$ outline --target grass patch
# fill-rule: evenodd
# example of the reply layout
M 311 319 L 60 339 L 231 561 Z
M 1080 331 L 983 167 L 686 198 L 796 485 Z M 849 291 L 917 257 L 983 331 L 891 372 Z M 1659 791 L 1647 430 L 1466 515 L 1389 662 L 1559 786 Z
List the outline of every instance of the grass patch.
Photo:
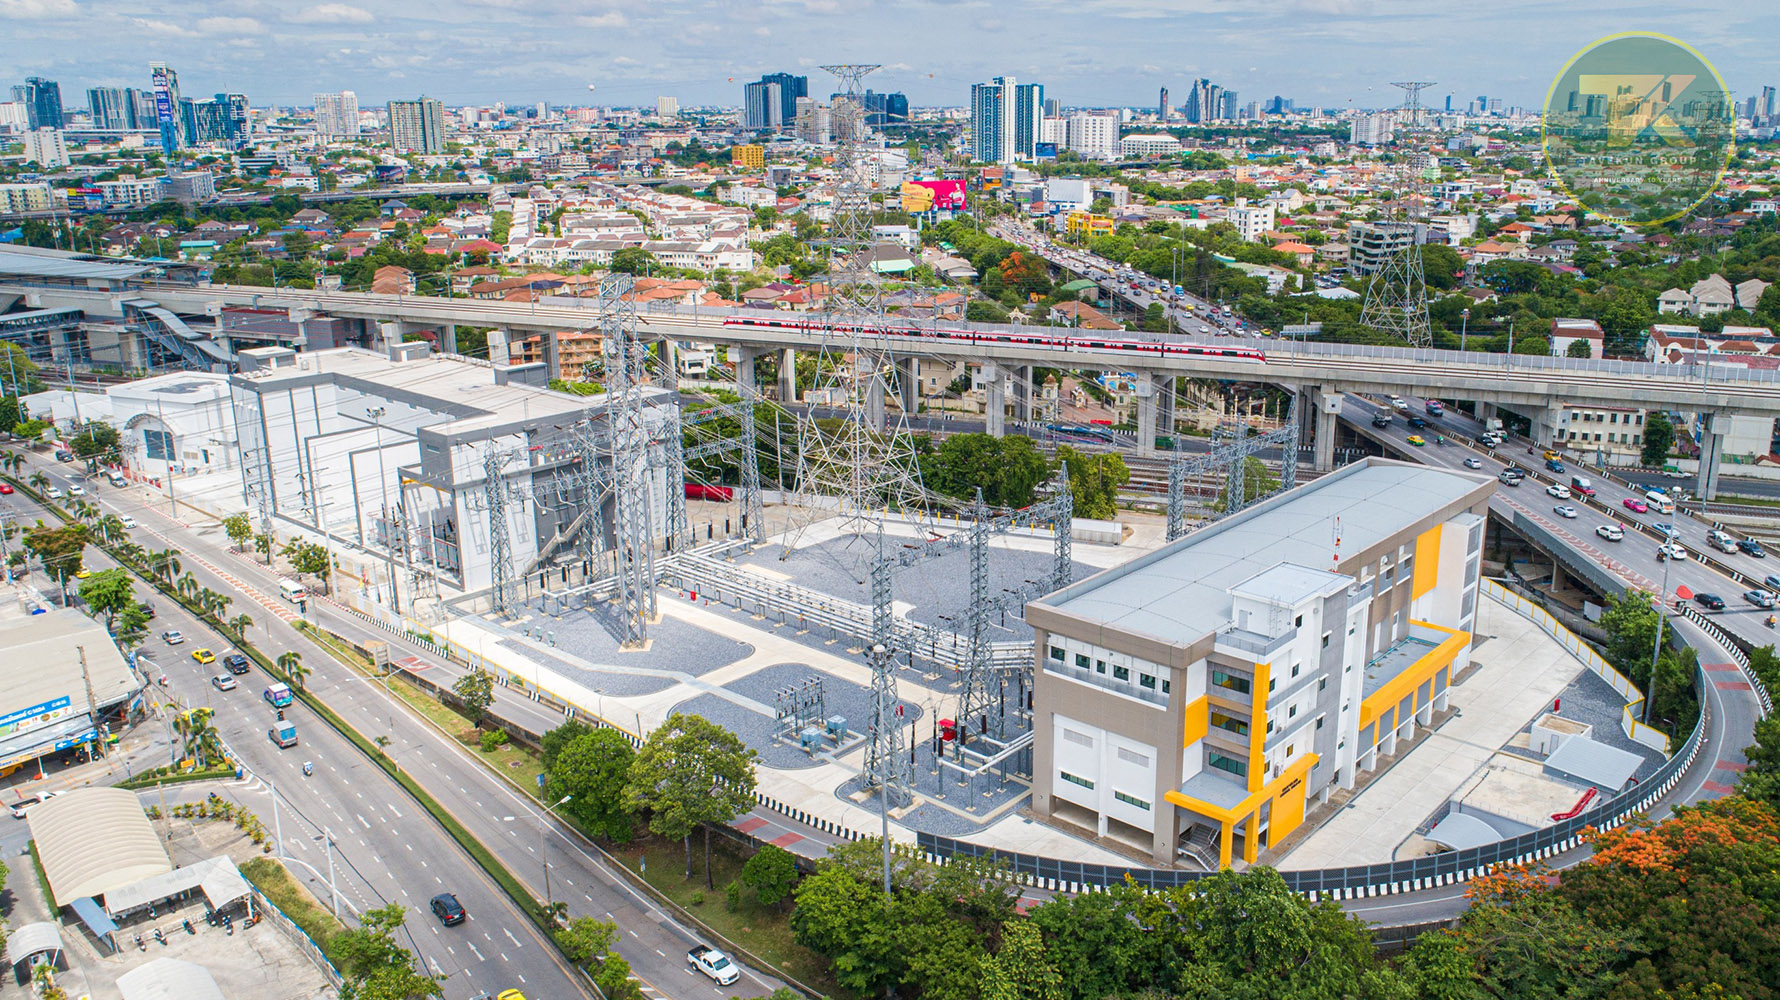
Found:
M 1754 497 L 1742 495 L 1726 495 L 1722 494 L 1714 500 L 1709 502 L 1716 504 L 1773 508 L 1780 507 L 1780 500 L 1770 498 Z
M 725 887 L 739 876 L 745 859 L 737 844 L 725 837 L 713 836 L 711 861 L 714 889 L 706 889 L 703 875 L 702 836 L 693 836 L 693 877 L 686 880 L 684 849 L 681 843 L 645 834 L 629 845 L 610 848 L 610 854 L 625 868 L 723 937 L 742 945 L 769 969 L 809 986 L 824 996 L 844 995 L 829 973 L 829 960 L 795 942 L 789 924 L 789 903 L 784 911 L 758 904 L 752 889 L 742 887 L 740 906 L 732 913 L 726 904 Z M 722 949 L 724 942 L 709 942 Z M 646 866 L 639 863 L 646 856 Z
M 169 773 L 170 769 L 165 766 L 138 774 L 124 782 L 118 783 L 116 787 L 133 790 L 153 787 L 159 785 L 175 785 L 189 782 L 233 778 L 236 772 L 234 767 L 216 768 L 180 773 Z
M 269 900 L 304 931 L 326 954 L 335 938 L 346 930 L 345 926 L 304 887 L 292 877 L 282 863 L 270 857 L 256 857 L 241 865 L 239 870 Z
M 55 909 L 54 897 L 39 855 L 34 838 L 29 843 L 29 851 L 34 870 L 43 899 L 51 909 Z

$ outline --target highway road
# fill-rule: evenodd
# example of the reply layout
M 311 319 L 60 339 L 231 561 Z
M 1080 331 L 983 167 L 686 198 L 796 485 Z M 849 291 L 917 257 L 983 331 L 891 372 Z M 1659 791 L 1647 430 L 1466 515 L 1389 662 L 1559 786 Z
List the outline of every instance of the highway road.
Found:
M 225 672 L 219 658 L 231 649 L 223 639 L 176 603 L 139 582 L 138 594 L 157 608 L 152 635 L 138 652 L 168 683 L 154 692 L 160 702 L 215 709 L 214 726 L 248 773 L 243 781 L 227 783 L 223 791 L 261 816 L 270 829 L 281 825 L 289 865 L 324 905 L 330 903 L 325 832 L 332 833 L 342 917 L 349 920 L 365 910 L 398 901 L 407 913 L 406 937 L 412 950 L 435 973 L 446 977 L 445 996 L 451 1000 L 515 987 L 545 996 L 578 996 L 580 988 L 552 945 L 446 833 L 398 784 L 339 734 L 297 702 L 284 711 L 297 728 L 299 745 L 281 750 L 267 736 L 276 712 L 261 695 L 270 680 L 255 666 L 232 691 L 217 691 L 209 679 Z M 73 466 L 41 465 L 57 483 L 86 485 L 89 498 L 112 512 L 149 518 L 140 505 L 66 474 Z M 445 890 L 459 895 L 470 919 L 456 927 L 443 929 L 427 908 L 430 897 Z M 237 599 L 229 614 L 249 613 L 259 626 L 249 635 L 264 641 L 266 615 Z M 304 661 L 337 684 L 345 672 L 321 662 L 320 654 L 304 649 Z M 88 548 L 86 566 L 98 570 L 116 565 L 100 549 Z M 137 543 L 159 548 L 166 543 L 152 531 L 137 529 Z M 257 644 L 273 658 L 296 644 L 271 640 Z M 215 652 L 218 662 L 202 666 L 191 654 L 201 648 Z M 185 641 L 171 646 L 161 637 L 168 629 L 181 632 Z M 181 560 L 207 586 L 217 587 L 197 565 Z M 302 775 L 303 761 L 315 763 L 313 776 Z
M 229 552 L 227 539 L 216 525 L 194 527 L 168 518 L 165 503 L 142 503 L 143 492 L 83 482 L 101 508 L 137 519 L 136 542 L 151 548 L 173 547 L 184 553 L 181 564 L 205 586 L 235 598 L 229 614 L 249 613 L 257 624 L 249 638 L 266 653 L 295 649 L 316 672 L 308 681 L 308 688 L 369 739 L 388 735 L 390 755 L 443 804 L 540 899 L 544 898 L 543 863 L 547 854 L 554 897 L 570 904 L 570 917 L 591 916 L 616 922 L 621 931 L 617 949 L 628 961 L 650 1000 L 768 995 L 783 983 L 746 967 L 740 983 L 721 989 L 686 966 L 685 951 L 700 939 L 614 871 L 599 854 L 553 816 L 545 819 L 534 802 L 488 771 L 473 754 L 413 714 L 375 682 L 343 666 L 289 623 L 296 611 L 277 597 L 277 578 L 255 564 Z M 514 972 L 533 984 L 545 976 L 543 958 L 553 964 L 557 957 L 491 881 L 456 875 L 459 898 L 472 913 L 503 913 L 499 922 L 525 943 L 506 950 L 516 966 L 523 956 L 534 964 Z M 522 714 L 532 703 L 497 689 L 496 708 L 544 729 L 550 718 Z M 334 613 L 324 624 L 351 637 L 388 639 L 346 615 Z M 31 464 L 66 482 L 73 468 L 33 453 Z M 362 786 L 328 790 L 316 799 L 348 804 L 359 802 Z M 406 799 L 388 778 L 389 788 L 377 791 L 378 811 L 364 817 L 387 823 L 380 803 Z M 564 977 L 545 997 L 580 995 Z M 437 884 L 412 872 L 399 879 L 402 886 Z M 300 758 L 280 754 L 300 779 Z M 255 722 L 258 743 L 269 748 L 262 723 Z M 468 857 L 452 843 L 445 850 L 470 864 Z M 476 986 L 498 992 L 499 986 L 485 979 Z M 324 728 L 298 721 L 300 732 Z M 317 749 L 318 777 L 327 761 Z M 194 681 L 203 685 L 196 663 L 191 665 Z M 389 895 L 399 897 L 401 886 L 390 886 Z M 322 615 L 325 602 L 310 603 Z

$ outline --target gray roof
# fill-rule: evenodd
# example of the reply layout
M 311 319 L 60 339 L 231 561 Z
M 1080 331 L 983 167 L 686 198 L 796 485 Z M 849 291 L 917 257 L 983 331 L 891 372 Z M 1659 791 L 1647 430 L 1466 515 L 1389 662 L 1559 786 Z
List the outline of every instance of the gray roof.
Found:
M 1455 851 L 1464 850 L 1498 842 L 1504 838 L 1503 834 L 1479 817 L 1469 814 L 1454 811 L 1438 822 L 1427 834 L 1427 839 Z
M 12 247 L 0 247 L 0 276 L 60 277 L 82 279 L 126 279 L 138 276 L 152 269 L 156 265 L 116 262 L 82 254 L 53 256 L 36 253 L 23 253 Z
M 1639 755 L 1582 736 L 1575 736 L 1566 740 L 1545 761 L 1544 770 L 1549 774 L 1587 786 L 1593 786 L 1611 794 L 1623 788 L 1644 761 Z
M 208 969 L 196 964 L 165 957 L 155 959 L 118 977 L 116 985 L 123 1000 L 227 1000 Z
M 1103 572 L 1036 602 L 1067 614 L 1179 645 L 1189 645 L 1232 621 L 1232 589 L 1284 564 L 1295 564 L 1294 573 L 1316 573 L 1305 566 L 1331 566 L 1338 518 L 1342 553 L 1357 554 L 1450 506 L 1487 482 L 1483 477 L 1370 458 L 1190 535 L 1130 563 Z
M 15 965 L 37 953 L 62 950 L 63 944 L 57 923 L 45 921 L 27 924 L 8 932 L 5 947 L 8 960 Z

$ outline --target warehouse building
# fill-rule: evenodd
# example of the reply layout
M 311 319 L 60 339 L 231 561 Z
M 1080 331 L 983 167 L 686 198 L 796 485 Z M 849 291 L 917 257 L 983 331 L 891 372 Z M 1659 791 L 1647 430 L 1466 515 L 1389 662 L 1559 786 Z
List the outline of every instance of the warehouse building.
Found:
M 9 773 L 35 763 L 29 774 L 35 776 L 41 770 L 42 759 L 118 733 L 140 711 L 143 682 L 124 659 L 103 624 L 75 610 L 50 608 L 26 596 L 0 603 L 0 647 L 8 652 L 0 664 L 0 773 Z M 24 594 L 14 589 L 8 596 Z
M 412 558 L 443 586 L 466 592 L 487 591 L 493 578 L 494 556 L 486 465 L 491 455 L 500 463 L 509 565 L 516 576 L 526 576 L 560 556 L 573 555 L 575 539 L 595 530 L 609 549 L 613 516 L 609 499 L 586 511 L 580 468 L 582 430 L 601 437 L 607 431 L 608 397 L 571 395 L 547 389 L 544 364 L 500 365 L 432 353 L 424 341 L 390 345 L 386 354 L 350 347 L 303 353 L 275 347 L 244 350 L 241 373 L 230 377 L 235 425 L 240 438 L 246 508 L 405 564 Z M 650 441 L 650 521 L 666 534 L 666 484 L 678 471 L 679 432 L 677 396 L 668 390 L 643 389 L 643 423 Z M 599 451 L 594 481 L 609 481 L 610 448 Z
M 1301 824 L 1308 805 L 1353 782 L 1445 706 L 1448 680 L 1468 663 L 1490 479 L 1373 458 L 1346 468 L 1173 542 L 1154 553 L 1065 588 L 1027 606 L 1036 644 L 1034 810 L 1039 816 L 1141 849 L 1165 865 L 1184 857 L 1209 868 L 1256 858 L 1262 845 L 1275 846 Z

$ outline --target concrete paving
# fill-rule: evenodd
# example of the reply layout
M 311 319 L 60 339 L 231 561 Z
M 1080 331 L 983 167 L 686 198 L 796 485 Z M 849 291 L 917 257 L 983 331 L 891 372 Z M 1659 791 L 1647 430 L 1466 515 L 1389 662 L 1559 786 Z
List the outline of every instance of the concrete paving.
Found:
M 1450 705 L 1458 711 L 1441 727 L 1364 788 L 1340 811 L 1276 863 L 1280 868 L 1303 869 L 1390 862 L 1400 846 L 1509 741 L 1586 670 L 1583 664 L 1530 622 L 1492 599 L 1481 600 L 1476 630 L 1480 640 L 1471 657 L 1478 668 L 1451 690 Z

